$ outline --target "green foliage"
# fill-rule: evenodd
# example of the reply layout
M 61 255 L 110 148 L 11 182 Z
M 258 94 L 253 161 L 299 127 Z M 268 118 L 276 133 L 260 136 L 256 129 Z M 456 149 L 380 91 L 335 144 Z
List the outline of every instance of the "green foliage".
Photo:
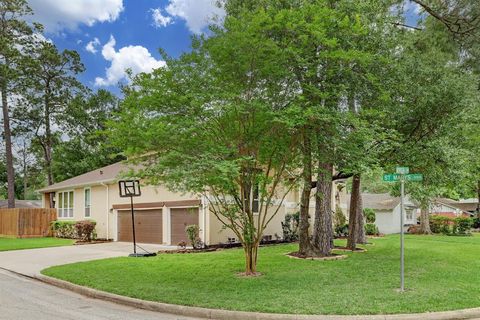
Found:
M 199 229 L 198 225 L 188 225 L 187 227 L 186 225 L 185 231 L 192 247 L 195 249 L 197 249 L 197 240 L 199 236 Z
M 455 218 L 443 216 L 434 215 L 430 217 L 430 228 L 433 233 L 440 233 L 448 235 L 469 235 L 471 229 L 474 225 L 474 220 L 470 217 L 457 217 Z
M 59 238 L 63 238 L 74 239 L 77 237 L 77 231 L 75 227 L 76 223 L 75 221 L 65 220 L 66 221 L 60 220 L 56 220 L 51 223 L 52 230 L 55 232 L 55 236 Z
M 365 226 L 365 232 L 366 234 L 371 236 L 375 236 L 379 235 L 379 231 L 377 226 L 373 223 L 366 223 Z
M 337 205 L 335 208 L 334 217 L 334 226 L 341 226 L 346 224 L 346 217 L 341 208 Z
M 339 224 L 341 225 L 336 225 L 334 228 L 334 234 L 336 238 L 340 238 L 347 237 L 349 232 L 349 225 L 347 224 Z
M 375 211 L 373 209 L 369 208 L 364 208 L 363 211 L 364 216 L 366 220 L 366 222 L 371 224 L 375 223 L 376 218 Z
M 287 242 L 291 242 L 296 241 L 298 240 L 299 212 L 295 212 L 297 213 L 290 214 L 286 214 L 284 219 L 281 223 L 283 235 L 283 240 Z

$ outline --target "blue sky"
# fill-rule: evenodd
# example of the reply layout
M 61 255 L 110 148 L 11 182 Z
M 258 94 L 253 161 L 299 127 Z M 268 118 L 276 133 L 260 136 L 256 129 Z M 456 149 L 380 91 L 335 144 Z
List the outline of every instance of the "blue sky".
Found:
M 206 30 L 208 23 L 212 17 L 222 18 L 224 12 L 214 5 L 215 0 L 28 0 L 34 12 L 32 19 L 45 25 L 45 36 L 54 42 L 59 49 L 74 49 L 80 54 L 87 70 L 79 77 L 82 82 L 93 89 L 104 88 L 118 93 L 118 82 L 126 82 L 124 69 L 131 68 L 134 73 L 145 72 L 164 64 L 157 49 L 162 48 L 171 56 L 176 57 L 190 49 L 190 39 L 193 34 L 199 34 Z M 408 23 L 414 23 L 418 17 L 418 7 L 406 0 L 405 7 Z
M 164 64 L 157 49 L 162 48 L 170 55 L 175 57 L 190 49 L 190 37 L 205 30 L 212 16 L 222 17 L 222 11 L 215 7 L 213 0 L 52 0 L 28 0 L 34 12 L 32 19 L 45 25 L 45 36 L 54 42 L 59 49 L 72 49 L 78 51 L 87 70 L 79 79 L 91 88 L 104 88 L 115 91 L 119 81 L 125 81 L 124 68 L 131 68 L 134 72 L 147 71 Z

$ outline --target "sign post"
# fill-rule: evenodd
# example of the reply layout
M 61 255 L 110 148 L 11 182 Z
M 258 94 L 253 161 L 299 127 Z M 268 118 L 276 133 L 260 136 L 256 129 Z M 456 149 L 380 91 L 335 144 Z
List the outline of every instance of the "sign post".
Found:
M 404 292 L 405 288 L 404 283 L 404 222 L 405 206 L 404 202 L 405 192 L 405 181 L 423 181 L 423 174 L 409 174 L 409 167 L 396 167 L 396 174 L 383 174 L 383 181 L 391 182 L 400 181 L 400 187 L 401 197 L 400 204 L 401 208 L 400 219 L 400 291 Z
M 122 180 L 118 182 L 119 186 L 120 197 L 128 197 L 130 198 L 132 226 L 133 240 L 133 254 L 128 255 L 131 257 L 143 257 L 154 256 L 157 254 L 148 252 L 146 253 L 137 253 L 136 249 L 137 247 L 136 241 L 135 224 L 135 217 L 134 212 L 133 197 L 141 196 L 140 184 L 138 180 Z

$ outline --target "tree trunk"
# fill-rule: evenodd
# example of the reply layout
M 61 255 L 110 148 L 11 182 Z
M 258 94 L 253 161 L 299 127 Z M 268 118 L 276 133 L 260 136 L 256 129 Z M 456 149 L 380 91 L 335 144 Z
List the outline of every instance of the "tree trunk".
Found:
M 257 273 L 257 260 L 258 246 L 258 242 L 251 244 L 244 244 L 245 262 L 245 275 L 248 276 L 256 275 Z
M 357 221 L 355 233 L 356 235 L 356 243 L 359 244 L 365 244 L 367 243 L 367 239 L 366 237 L 364 223 L 365 223 L 363 211 L 363 205 L 361 191 L 361 177 L 359 173 L 358 178 L 359 182 L 356 186 L 358 189 L 357 193 L 358 193 L 357 201 L 355 205 L 356 205 L 356 215 Z
M 357 207 L 358 209 L 359 198 L 361 197 L 360 192 L 360 175 L 356 173 L 353 177 L 352 186 L 351 198 L 350 202 L 349 215 L 349 233 L 347 243 L 347 247 L 351 250 L 356 250 L 357 236 L 358 221 L 357 217 L 358 213 Z
M 52 135 L 51 131 L 50 112 L 49 91 L 48 85 L 45 94 L 45 99 L 44 103 L 45 103 L 44 109 L 45 113 L 44 117 L 45 125 L 45 132 L 46 136 L 45 147 L 44 151 L 45 151 L 44 157 L 45 161 L 45 165 L 47 174 L 47 181 L 48 185 L 52 185 L 54 183 L 52 169 Z
M 312 160 L 311 141 L 306 128 L 304 128 L 303 137 L 303 171 L 302 175 L 303 183 L 303 188 L 302 192 L 300 205 L 299 224 L 299 253 L 303 255 L 310 255 L 311 247 L 309 231 L 309 211 L 311 190 L 312 180 Z
M 316 192 L 315 199 L 316 197 L 315 216 L 313 235 L 313 245 L 316 256 L 326 256 L 330 255 L 333 248 L 333 236 L 332 213 L 331 203 L 332 199 L 332 181 L 333 165 L 330 163 L 320 163 L 318 168 Z
M 5 150 L 6 154 L 7 184 L 8 204 L 8 208 L 15 208 L 15 175 L 13 163 L 12 142 L 10 124 L 9 111 L 7 97 L 7 89 L 6 84 L 4 81 L 1 88 L 2 102 L 4 133 Z
M 419 232 L 422 234 L 430 234 L 432 233 L 430 228 L 429 217 L 429 207 L 428 203 L 424 204 L 422 203 L 421 207 L 420 224 L 420 228 Z

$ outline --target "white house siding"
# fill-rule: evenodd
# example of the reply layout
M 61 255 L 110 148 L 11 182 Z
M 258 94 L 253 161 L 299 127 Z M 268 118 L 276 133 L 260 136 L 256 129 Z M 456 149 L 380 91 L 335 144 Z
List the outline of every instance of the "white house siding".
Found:
M 385 234 L 391 234 L 400 233 L 400 215 L 401 209 L 399 203 L 393 210 L 375 210 L 376 219 L 375 224 L 378 228 L 380 233 Z M 405 226 L 403 231 L 407 231 L 409 225 L 416 224 L 418 215 L 418 210 L 413 202 L 412 202 L 407 198 L 405 202 L 406 209 L 407 207 L 414 208 L 413 213 L 412 219 L 407 219 L 405 211 L 404 223 L 408 226 Z

